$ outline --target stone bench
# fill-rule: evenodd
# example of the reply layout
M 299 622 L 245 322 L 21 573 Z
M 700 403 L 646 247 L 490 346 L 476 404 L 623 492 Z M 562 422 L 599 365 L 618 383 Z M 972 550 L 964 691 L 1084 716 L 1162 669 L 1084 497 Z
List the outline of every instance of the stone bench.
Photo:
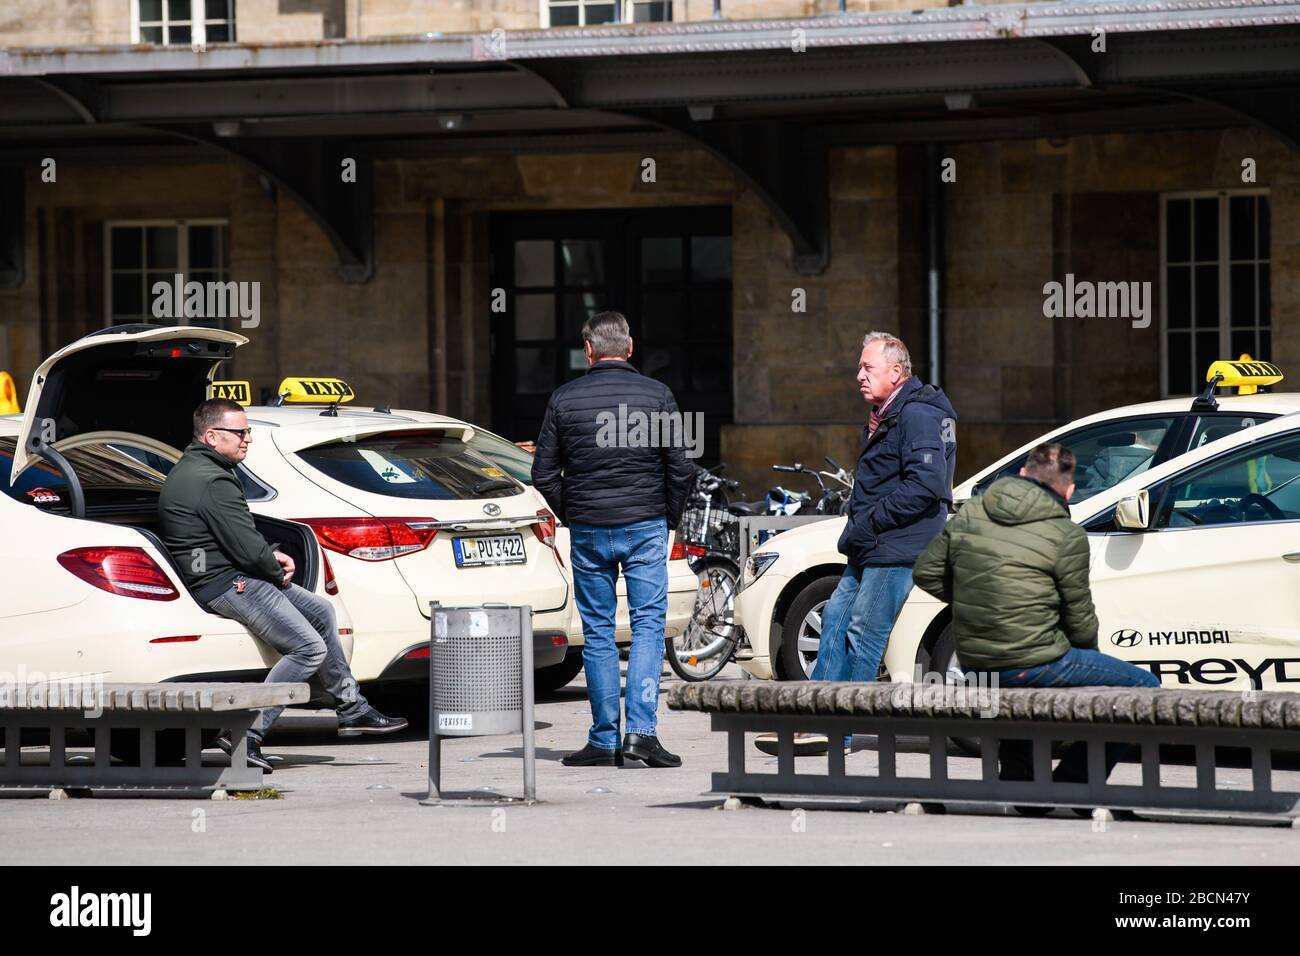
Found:
M 667 707 L 711 714 L 712 729 L 728 734 L 728 769 L 712 776 L 712 792 L 784 802 L 805 797 L 850 798 L 858 802 L 939 803 L 980 807 L 1022 805 L 1203 814 L 1290 823 L 1300 812 L 1300 793 L 1273 790 L 1273 755 L 1300 752 L 1300 695 L 1284 693 L 1105 688 L 1017 689 L 920 684 L 746 681 L 737 683 L 691 683 L 672 688 Z M 849 733 L 876 736 L 879 767 L 874 775 L 845 774 L 845 755 L 836 742 Z M 1082 741 L 1087 749 L 1087 783 L 1052 781 L 1053 747 L 1065 741 Z M 1105 744 L 1131 744 L 1133 757 L 1140 755 L 1141 783 L 1112 784 L 1105 779 Z M 909 777 L 897 773 L 898 737 L 928 737 L 928 777 Z M 999 744 L 1018 740 L 1032 757 L 1032 780 L 998 780 Z M 1195 785 L 1162 786 L 1161 767 L 1173 757 L 1170 747 L 1195 750 Z M 1250 789 L 1224 789 L 1215 785 L 1224 747 L 1249 764 Z M 769 761 L 745 742 L 746 733 L 777 732 L 778 750 L 775 773 L 747 770 L 746 759 Z M 793 735 L 797 732 L 825 733 L 833 743 L 825 757 L 794 758 Z M 981 757 L 950 766 L 949 737 L 977 741 Z
M 0 686 L 0 727 L 5 758 L 0 766 L 0 789 L 45 789 L 57 793 L 71 789 L 153 790 L 248 790 L 262 787 L 262 769 L 247 764 L 245 734 L 262 707 L 307 703 L 309 687 L 302 683 L 182 683 L 140 684 L 83 682 Z M 203 766 L 202 752 L 205 731 L 231 729 L 237 746 L 227 766 Z M 21 745 L 26 738 L 49 735 L 49 764 L 23 764 Z M 93 736 L 94 758 L 68 760 L 68 736 L 87 731 Z

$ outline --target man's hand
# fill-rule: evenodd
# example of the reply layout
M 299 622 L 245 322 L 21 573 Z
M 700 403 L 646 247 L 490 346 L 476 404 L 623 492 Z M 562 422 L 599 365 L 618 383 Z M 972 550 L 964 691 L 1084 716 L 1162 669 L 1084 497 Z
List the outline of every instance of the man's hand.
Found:
M 275 551 L 273 553 L 275 558 L 280 565 L 283 572 L 284 572 L 281 587 L 287 587 L 291 581 L 296 567 L 292 558 L 283 552 Z

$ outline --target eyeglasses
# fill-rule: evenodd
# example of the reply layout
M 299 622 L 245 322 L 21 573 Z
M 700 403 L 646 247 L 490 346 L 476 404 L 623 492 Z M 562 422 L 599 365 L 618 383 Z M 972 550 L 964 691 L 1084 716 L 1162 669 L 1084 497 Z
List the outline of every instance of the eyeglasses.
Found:
M 223 431 L 238 435 L 245 439 L 250 438 L 253 430 L 251 427 L 240 429 L 213 426 L 213 430 Z

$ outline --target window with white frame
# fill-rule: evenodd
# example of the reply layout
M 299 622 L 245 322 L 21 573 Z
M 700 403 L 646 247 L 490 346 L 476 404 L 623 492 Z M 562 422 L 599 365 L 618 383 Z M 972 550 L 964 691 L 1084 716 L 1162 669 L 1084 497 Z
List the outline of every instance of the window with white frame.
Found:
M 1271 360 L 1270 231 L 1270 202 L 1266 190 L 1238 190 L 1207 193 L 1183 193 L 1162 195 L 1162 348 L 1163 394 L 1186 395 L 1204 388 L 1205 369 L 1216 359 L 1234 359 L 1245 353 L 1258 360 Z
M 106 225 L 106 309 L 108 325 L 140 322 L 177 324 L 174 291 L 179 273 L 182 289 L 187 282 L 224 282 L 229 280 L 228 222 L 220 220 L 111 222 Z M 156 283 L 167 283 L 172 295 L 171 318 L 155 316 Z M 190 317 L 184 324 L 224 327 L 221 318 Z
M 134 0 L 133 7 L 136 22 L 135 31 L 136 42 L 164 45 L 184 45 L 229 42 L 235 41 L 235 0 Z
M 668 22 L 672 20 L 672 0 L 542 0 L 542 25 L 551 27 L 596 25 L 615 23 Z

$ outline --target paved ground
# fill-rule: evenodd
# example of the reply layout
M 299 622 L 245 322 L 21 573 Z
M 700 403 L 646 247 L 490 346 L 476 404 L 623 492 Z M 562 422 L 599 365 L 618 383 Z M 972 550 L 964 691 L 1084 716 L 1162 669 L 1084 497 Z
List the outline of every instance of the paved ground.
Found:
M 268 780 L 284 792 L 282 800 L 226 801 L 98 797 L 58 801 L 24 795 L 6 796 L 0 808 L 0 843 L 8 864 L 55 863 L 439 863 L 867 863 L 1276 864 L 1300 861 L 1300 829 L 1145 822 L 1115 823 L 1096 833 L 1091 821 L 1064 816 L 1036 820 L 960 814 L 913 817 L 881 812 L 753 807 L 724 812 L 717 797 L 706 796 L 710 774 L 724 764 L 724 737 L 710 733 L 704 715 L 661 712 L 660 737 L 686 761 L 680 770 L 564 768 L 558 758 L 583 743 L 589 715 L 581 679 L 538 703 L 538 806 L 425 806 L 427 742 L 411 734 L 378 742 L 343 742 L 334 735 L 332 714 L 296 716 L 266 748 L 287 760 Z M 522 793 L 519 738 L 499 737 L 452 740 L 444 744 L 444 792 L 467 795 L 487 786 L 506 796 Z M 875 761 L 872 737 L 860 737 L 848 769 Z M 899 769 L 926 767 L 926 755 L 899 753 Z M 1243 769 L 1225 774 L 1234 783 L 1249 779 Z

